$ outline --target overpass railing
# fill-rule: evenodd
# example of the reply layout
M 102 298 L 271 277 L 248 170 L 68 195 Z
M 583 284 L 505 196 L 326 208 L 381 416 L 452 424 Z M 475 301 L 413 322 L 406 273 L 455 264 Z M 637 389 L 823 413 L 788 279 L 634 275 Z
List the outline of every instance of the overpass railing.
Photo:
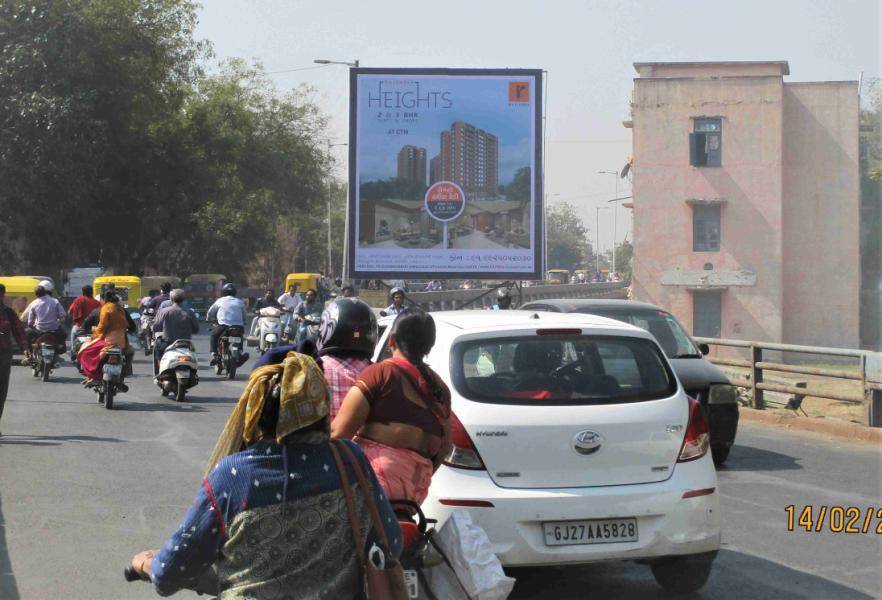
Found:
M 695 337 L 696 342 L 716 346 L 746 349 L 750 358 L 745 359 L 707 356 L 709 360 L 718 365 L 749 369 L 748 378 L 731 378 L 732 384 L 752 391 L 751 406 L 758 409 L 765 409 L 764 391 L 792 394 L 798 400 L 794 408 L 799 406 L 802 398 L 807 396 L 863 405 L 864 424 L 873 427 L 882 427 L 882 353 L 853 349 L 831 348 L 727 339 Z M 764 377 L 764 371 L 812 376 L 860 382 L 861 394 L 852 394 L 806 387 L 804 381 L 797 385 L 785 380 L 771 381 Z M 764 360 L 764 351 L 833 357 L 837 360 L 852 359 L 857 363 L 858 369 L 819 367 Z
M 567 284 L 554 284 L 511 288 L 511 293 L 516 307 L 525 303 L 543 299 L 560 298 L 599 298 L 626 299 L 629 282 L 606 282 L 601 283 Z M 464 307 L 477 309 L 488 308 L 497 302 L 495 288 L 478 288 L 478 289 L 407 293 L 407 299 L 419 305 L 425 310 L 432 311 L 456 310 Z

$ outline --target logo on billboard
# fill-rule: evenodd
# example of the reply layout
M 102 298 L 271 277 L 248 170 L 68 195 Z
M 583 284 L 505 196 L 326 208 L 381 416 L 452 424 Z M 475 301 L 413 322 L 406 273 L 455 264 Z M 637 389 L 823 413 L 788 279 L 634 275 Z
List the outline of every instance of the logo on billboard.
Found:
M 448 222 L 453 220 L 460 216 L 464 209 L 465 205 L 465 195 L 461 187 L 456 183 L 449 181 L 440 181 L 430 186 L 425 195 L 425 207 L 430 216 L 439 221 Z
M 525 103 L 530 101 L 530 87 L 529 82 L 523 81 L 510 81 L 508 87 L 509 102 L 523 102 Z

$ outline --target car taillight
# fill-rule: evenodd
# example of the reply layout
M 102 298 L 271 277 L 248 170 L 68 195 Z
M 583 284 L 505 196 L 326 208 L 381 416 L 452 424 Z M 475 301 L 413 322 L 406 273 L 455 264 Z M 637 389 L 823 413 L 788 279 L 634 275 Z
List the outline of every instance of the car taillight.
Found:
M 692 397 L 688 397 L 689 407 L 689 419 L 680 453 L 678 458 L 678 462 L 688 462 L 699 458 L 705 455 L 709 448 L 709 428 L 706 416 L 704 410 L 699 402 Z
M 474 445 L 462 424 L 455 414 L 451 412 L 451 435 L 453 448 L 443 463 L 449 466 L 464 469 L 479 470 L 484 470 L 485 467 Z

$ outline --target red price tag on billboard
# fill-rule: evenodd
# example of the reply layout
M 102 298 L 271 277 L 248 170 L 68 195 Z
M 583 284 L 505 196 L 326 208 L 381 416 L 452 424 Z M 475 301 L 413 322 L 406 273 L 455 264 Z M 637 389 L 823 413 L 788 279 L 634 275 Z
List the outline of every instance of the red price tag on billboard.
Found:
M 432 185 L 427 191 L 425 197 L 425 204 L 428 214 L 437 220 L 444 222 L 451 221 L 460 216 L 465 206 L 465 195 L 460 186 L 453 182 L 447 181 L 441 181 Z

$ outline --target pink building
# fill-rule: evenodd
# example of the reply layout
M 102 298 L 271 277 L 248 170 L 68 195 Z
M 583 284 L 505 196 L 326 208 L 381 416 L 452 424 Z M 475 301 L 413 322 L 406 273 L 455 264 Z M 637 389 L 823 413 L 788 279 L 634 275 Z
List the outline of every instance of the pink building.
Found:
M 669 308 L 695 335 L 855 348 L 859 346 L 859 222 L 860 194 L 858 148 L 859 103 L 857 82 L 785 82 L 789 64 L 778 62 L 637 63 L 631 107 L 633 134 L 634 297 Z

